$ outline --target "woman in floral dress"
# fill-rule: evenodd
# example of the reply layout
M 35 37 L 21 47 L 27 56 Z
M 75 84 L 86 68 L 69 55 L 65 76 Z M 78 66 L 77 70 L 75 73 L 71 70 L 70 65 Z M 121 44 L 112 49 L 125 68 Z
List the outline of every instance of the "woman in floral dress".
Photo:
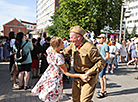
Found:
M 35 86 L 32 90 L 32 93 L 38 95 L 38 96 L 42 101 L 49 102 L 59 102 L 60 99 L 62 99 L 63 95 L 62 96 L 63 90 L 63 82 L 62 77 L 63 79 L 63 73 L 67 76 L 73 77 L 77 77 L 81 78 L 84 82 L 87 82 L 87 77 L 89 77 L 85 74 L 77 74 L 68 72 L 65 64 L 64 64 L 65 62 L 63 57 L 61 53 L 60 55 L 60 50 L 63 49 L 63 42 L 61 38 L 59 37 L 55 37 L 51 39 L 50 43 L 50 47 L 46 50 L 47 54 L 47 60 L 49 64 L 48 68 L 46 70 L 43 74 L 42 76 Z

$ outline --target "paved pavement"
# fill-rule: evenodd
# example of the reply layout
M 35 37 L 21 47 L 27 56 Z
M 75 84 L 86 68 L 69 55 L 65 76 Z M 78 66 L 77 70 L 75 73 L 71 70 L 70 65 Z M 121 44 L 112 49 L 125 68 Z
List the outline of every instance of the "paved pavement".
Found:
M 109 74 L 111 73 L 107 74 L 107 91 L 108 93 L 106 98 L 100 99 L 96 98 L 97 93 L 96 92 L 98 90 L 100 90 L 100 84 L 98 80 L 97 85 L 97 86 L 94 96 L 92 100 L 95 102 L 138 102 L 138 80 L 134 79 L 133 78 L 133 77 L 138 76 L 138 70 L 132 68 L 134 67 L 131 64 L 127 69 L 126 64 L 127 63 L 122 63 L 120 64 L 119 65 L 119 69 L 114 71 L 114 73 L 113 75 Z M 31 90 L 32 89 L 26 90 L 20 90 L 12 88 L 13 82 L 10 81 L 10 73 L 8 70 L 9 66 L 9 62 L 0 62 L 0 102 L 41 102 L 38 97 L 34 95 L 30 92 Z M 72 93 L 71 91 L 72 77 L 69 82 L 71 83 L 64 82 L 64 96 L 62 100 L 59 102 L 72 102 L 72 96 L 71 98 Z M 38 80 L 39 79 L 30 79 L 29 84 L 30 85 L 33 87 Z

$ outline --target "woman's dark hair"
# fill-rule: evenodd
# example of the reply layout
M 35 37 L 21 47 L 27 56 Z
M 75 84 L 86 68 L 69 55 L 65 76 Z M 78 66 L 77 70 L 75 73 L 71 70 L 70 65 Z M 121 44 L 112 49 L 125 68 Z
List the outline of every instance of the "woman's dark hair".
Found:
M 33 34 L 29 34 L 29 39 L 31 39 L 32 35 Z
M 23 32 L 19 32 L 18 34 L 17 32 L 16 38 L 15 45 L 17 49 L 21 47 L 22 41 L 22 37 L 23 39 L 24 33 Z
M 32 40 L 32 43 L 35 43 L 37 41 L 34 37 Z
M 39 43 L 41 40 L 40 36 L 37 40 Z
M 44 39 L 46 37 L 46 33 L 44 31 L 43 35 Z
M 1 36 L 0 35 L 0 39 L 3 39 L 5 37 Z
M 15 37 L 15 32 L 11 31 L 9 34 L 9 40 L 16 38 Z
M 45 40 L 46 42 L 46 40 L 49 41 L 52 39 L 50 37 L 46 37 Z

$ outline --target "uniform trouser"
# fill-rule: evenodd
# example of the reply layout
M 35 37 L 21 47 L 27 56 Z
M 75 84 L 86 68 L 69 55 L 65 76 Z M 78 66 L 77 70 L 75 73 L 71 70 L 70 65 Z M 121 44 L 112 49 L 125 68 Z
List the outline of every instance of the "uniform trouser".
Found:
M 85 83 L 80 79 L 74 78 L 72 88 L 72 94 L 73 102 L 94 102 L 92 101 L 92 97 L 93 97 L 96 86 L 97 80 L 97 76 L 97 75 L 93 77 L 95 78 L 91 78 L 91 80 L 89 82 Z

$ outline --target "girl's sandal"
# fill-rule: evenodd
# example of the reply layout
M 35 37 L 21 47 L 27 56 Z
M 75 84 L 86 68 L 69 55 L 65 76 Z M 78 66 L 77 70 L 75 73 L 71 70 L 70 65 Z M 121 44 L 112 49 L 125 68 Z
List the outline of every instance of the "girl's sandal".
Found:
M 23 89 L 24 87 L 23 86 L 19 86 L 19 90 Z
M 100 98 L 104 98 L 105 97 L 104 93 L 100 93 L 95 97 Z
M 24 86 L 24 90 L 30 89 L 32 87 L 28 86 Z

